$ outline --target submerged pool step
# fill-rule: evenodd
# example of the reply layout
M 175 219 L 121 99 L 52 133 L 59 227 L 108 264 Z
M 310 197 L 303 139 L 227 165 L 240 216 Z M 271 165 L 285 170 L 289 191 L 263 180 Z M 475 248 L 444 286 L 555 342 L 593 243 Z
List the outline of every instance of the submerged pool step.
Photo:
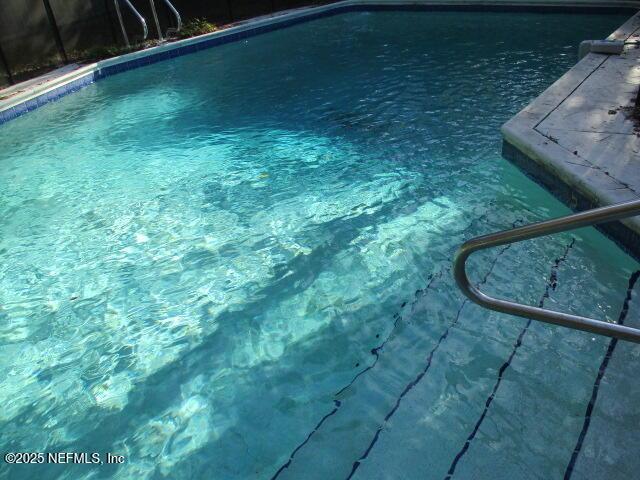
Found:
M 371 352 L 376 358 L 364 369 L 336 395 L 335 411 L 289 458 L 278 470 L 272 478 L 338 478 L 349 473 L 352 463 L 375 435 L 379 424 L 383 421 L 389 410 L 411 380 L 419 373 L 420 365 L 416 358 L 423 359 L 426 353 L 437 345 L 439 337 L 449 321 L 443 308 L 441 316 L 432 304 L 433 297 L 438 297 L 436 304 L 449 306 L 454 311 L 463 300 L 443 277 L 434 279 L 422 292 L 418 302 L 406 305 L 396 329 L 386 341 L 380 344 L 380 348 Z M 430 314 L 433 329 L 426 329 L 418 320 L 408 323 L 414 310 Z M 327 462 L 328 453 L 332 462 Z
M 482 310 L 451 291 L 456 291 L 451 277 L 447 276 L 428 293 L 409 319 L 385 347 L 376 366 L 341 394 L 339 408 L 297 451 L 287 466 L 278 472 L 277 478 L 335 478 L 385 476 L 402 471 L 410 478 L 425 470 L 424 459 L 428 457 L 442 462 L 438 469 L 444 474 L 460 442 L 453 439 L 448 431 L 443 440 L 436 433 L 443 427 L 458 431 L 457 436 L 463 444 L 467 434 L 466 424 L 450 417 L 456 415 L 469 393 L 483 387 L 475 384 L 486 376 L 486 369 L 496 370 L 504 353 L 510 348 L 519 322 L 505 324 L 497 319 L 495 314 Z M 509 279 L 508 268 L 523 252 L 518 248 L 493 252 L 497 274 L 487 276 L 487 288 L 506 294 L 512 290 L 514 284 Z M 552 259 L 540 246 L 531 246 L 539 257 L 530 265 L 542 293 L 547 276 L 534 274 L 547 269 Z M 490 339 L 491 346 L 486 352 L 476 339 L 485 337 Z M 492 358 L 489 365 L 478 367 L 475 358 Z M 461 385 L 466 392 L 461 395 L 456 391 Z M 524 291 L 527 285 L 519 284 Z
M 425 353 L 441 340 L 440 336 L 450 321 L 449 314 L 456 311 L 464 299 L 455 287 L 449 270 L 440 268 L 431 278 L 425 280 L 426 285 L 415 292 L 412 299 L 402 303 L 400 313 L 394 316 L 393 326 L 388 335 L 381 336 L 371 351 L 362 354 L 370 357 L 359 368 L 350 381 L 338 389 L 333 401 L 320 410 L 324 415 L 315 412 L 316 422 L 309 424 L 303 435 L 298 434 L 299 442 L 291 446 L 289 454 L 281 458 L 280 462 L 274 469 L 274 477 L 303 475 L 307 477 L 315 472 L 320 476 L 325 475 L 323 460 L 314 453 L 316 442 L 335 441 L 332 434 L 326 434 L 339 417 L 338 426 L 343 419 L 361 426 L 355 434 L 362 437 L 362 443 L 368 442 L 374 432 L 369 429 L 372 417 L 383 420 L 389 405 L 393 403 L 407 383 L 418 374 L 423 365 L 415 359 L 422 359 Z M 498 220 L 489 214 L 475 217 L 467 227 L 455 234 L 464 235 L 487 227 L 486 222 L 492 225 Z M 345 460 L 344 466 L 349 469 L 349 459 L 358 453 L 356 448 L 348 455 L 339 457 Z M 305 472 L 290 473 L 308 462 L 320 465 L 305 468 Z M 359 444 L 352 438 L 345 440 L 343 447 L 348 449 Z M 431 318 L 431 328 L 425 328 L 423 318 Z M 420 242 L 429 244 L 428 238 L 423 235 Z M 493 261 L 489 256 L 482 269 Z M 432 233 L 439 236 L 440 232 L 436 228 Z M 380 390 L 379 384 L 384 384 L 387 388 Z M 387 352 L 392 352 L 391 358 Z M 496 255 L 496 251 L 489 254 Z
M 449 340 L 434 361 L 432 370 L 386 427 L 374 452 L 362 462 L 355 479 L 385 478 L 402 473 L 404 478 L 446 478 L 464 461 L 480 425 L 488 411 L 502 376 L 513 358 L 515 349 L 527 324 L 526 320 L 510 318 L 495 312 L 489 312 L 469 302 L 463 311 L 457 328 L 453 330 Z M 524 257 L 522 247 L 514 245 L 489 279 L 485 289 L 501 296 L 514 291 L 516 282 L 509 270 L 509 263 Z M 528 303 L 538 303 L 548 292 L 549 279 L 552 274 L 550 265 L 555 265 L 544 249 L 539 249 L 540 267 L 544 266 L 545 274 L 531 265 L 534 275 L 529 288 L 517 289 L 524 294 L 521 299 Z M 554 245 L 545 249 L 560 257 L 566 252 L 566 245 Z
M 526 478 L 562 478 L 582 426 L 585 406 L 591 393 L 594 377 L 606 348 L 607 338 L 532 321 L 517 353 L 503 375 L 500 387 L 463 460 L 457 465 L 454 478 L 489 477 L 499 479 Z M 582 265 L 580 259 L 585 257 L 579 244 L 575 244 L 575 252 L 567 257 L 566 264 L 559 269 L 553 294 L 545 303 L 545 307 L 559 311 L 586 312 L 599 318 L 614 320 L 620 308 L 617 295 L 607 298 L 592 293 L 599 290 L 595 279 L 605 277 L 604 265 Z M 617 276 L 616 286 L 623 287 L 624 276 Z

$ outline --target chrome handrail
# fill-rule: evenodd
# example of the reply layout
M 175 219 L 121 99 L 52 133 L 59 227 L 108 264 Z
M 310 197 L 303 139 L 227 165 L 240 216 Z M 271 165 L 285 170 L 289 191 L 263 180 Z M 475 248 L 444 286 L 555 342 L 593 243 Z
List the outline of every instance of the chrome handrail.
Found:
M 150 0 L 150 5 L 152 13 L 156 27 L 158 35 L 158 38 L 161 42 L 163 39 L 163 37 L 155 5 L 155 1 L 154 0 Z
M 491 310 L 527 318 L 633 342 L 640 343 L 640 330 L 622 325 L 522 304 L 491 297 L 483 293 L 470 283 L 466 270 L 466 261 L 471 254 L 476 251 L 574 229 L 629 217 L 640 214 L 640 200 L 636 200 L 590 210 L 571 215 L 487 235 L 477 237 L 464 243 L 457 252 L 454 261 L 454 276 L 458 286 L 467 297 L 476 303 Z
M 168 9 L 173 13 L 176 18 L 177 26 L 176 28 L 170 28 L 167 30 L 166 37 L 168 37 L 171 33 L 175 33 L 180 31 L 182 27 L 182 22 L 180 14 L 177 10 L 169 0 L 163 0 Z M 150 0 L 150 5 L 152 13 L 158 34 L 158 38 L 160 41 L 164 40 L 154 0 Z
M 167 35 L 168 37 L 170 32 L 175 33 L 179 32 L 181 30 L 182 26 L 182 22 L 181 17 L 179 13 L 172 3 L 168 0 L 164 0 L 164 2 L 169 9 L 174 15 L 176 18 L 177 25 L 176 28 L 171 28 L 167 30 Z
M 129 0 L 114 0 L 114 4 L 125 42 L 127 47 L 130 47 L 130 43 L 124 24 L 122 14 L 120 8 L 120 1 L 124 1 L 134 15 L 142 25 L 143 29 L 143 41 L 147 39 L 148 35 L 148 28 L 146 22 L 144 18 L 133 5 Z

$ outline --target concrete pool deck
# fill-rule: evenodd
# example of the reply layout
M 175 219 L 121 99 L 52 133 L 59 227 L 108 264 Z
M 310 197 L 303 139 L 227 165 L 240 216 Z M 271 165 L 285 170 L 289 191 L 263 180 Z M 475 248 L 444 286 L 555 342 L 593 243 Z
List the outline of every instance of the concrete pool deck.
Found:
M 640 123 L 631 116 L 640 84 L 640 13 L 637 13 L 608 38 L 626 41 L 625 49 L 621 55 L 609 55 L 590 53 L 530 104 L 503 126 L 503 155 L 552 192 L 573 209 L 580 210 L 640 199 Z M 636 218 L 603 225 L 600 229 L 636 258 L 640 258 L 640 218 Z

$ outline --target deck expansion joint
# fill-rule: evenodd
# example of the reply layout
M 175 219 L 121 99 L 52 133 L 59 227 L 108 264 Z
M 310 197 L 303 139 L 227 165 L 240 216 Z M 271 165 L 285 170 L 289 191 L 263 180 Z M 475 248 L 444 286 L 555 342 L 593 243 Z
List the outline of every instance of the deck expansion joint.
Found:
M 609 57 L 608 55 L 604 55 L 602 61 L 579 83 L 569 93 L 561 102 L 556 105 L 549 111 L 544 116 L 533 128 L 540 133 L 546 136 L 546 135 L 538 130 L 538 126 L 542 123 L 554 112 L 561 106 L 562 106 L 569 97 L 581 86 L 600 68 L 605 64 Z M 603 54 L 593 54 L 596 55 L 601 55 Z

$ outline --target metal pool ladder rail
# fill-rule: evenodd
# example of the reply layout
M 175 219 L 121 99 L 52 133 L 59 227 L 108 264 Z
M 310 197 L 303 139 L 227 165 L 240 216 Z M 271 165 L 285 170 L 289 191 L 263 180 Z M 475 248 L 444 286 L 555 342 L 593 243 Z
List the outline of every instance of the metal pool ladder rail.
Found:
M 454 261 L 454 276 L 459 287 L 466 296 L 476 303 L 491 310 L 523 317 L 629 341 L 640 344 L 640 330 L 622 325 L 554 311 L 491 297 L 483 293 L 470 283 L 466 270 L 466 261 L 471 254 L 476 251 L 583 227 L 640 215 L 640 199 L 590 210 L 551 220 L 532 224 L 510 230 L 477 237 L 464 243 L 457 252 Z
M 130 48 L 130 42 L 124 24 L 122 14 L 120 8 L 120 1 L 122 1 L 126 4 L 137 19 L 141 24 L 143 28 L 143 41 L 147 39 L 148 35 L 148 29 L 147 24 L 144 18 L 136 9 L 130 1 L 131 0 L 114 0 L 114 3 L 119 22 L 121 27 L 126 46 Z
M 176 19 L 177 26 L 174 28 L 170 28 L 167 30 L 166 37 L 168 37 L 172 34 L 180 31 L 182 26 L 182 21 L 179 13 L 177 10 L 169 0 L 163 0 L 168 9 L 172 12 Z M 162 33 L 154 0 L 150 0 L 150 4 L 156 27 L 158 35 L 158 40 L 164 40 Z
M 167 37 L 171 35 L 180 31 L 182 27 L 182 22 L 181 17 L 179 13 L 172 3 L 168 0 L 163 0 L 166 5 L 176 18 L 176 27 L 174 28 L 169 28 L 166 35 Z

